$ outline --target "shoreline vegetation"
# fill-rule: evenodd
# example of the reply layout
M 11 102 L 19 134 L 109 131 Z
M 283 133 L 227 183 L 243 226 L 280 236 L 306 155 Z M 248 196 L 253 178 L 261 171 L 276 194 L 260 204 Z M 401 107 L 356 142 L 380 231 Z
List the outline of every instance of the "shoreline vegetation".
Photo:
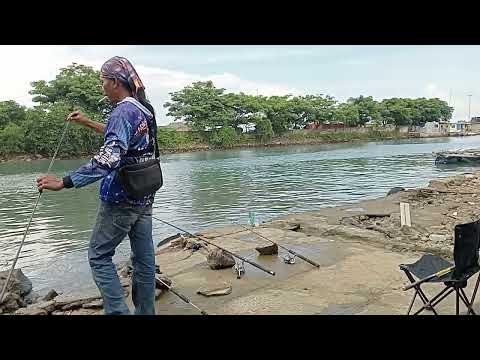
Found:
M 241 142 L 226 146 L 209 144 L 200 140 L 189 139 L 185 135 L 178 131 L 172 130 L 165 131 L 171 140 L 167 144 L 159 139 L 160 151 L 161 155 L 207 151 L 219 151 L 237 149 L 262 148 L 271 147 L 283 147 L 305 145 L 337 144 L 344 143 L 361 143 L 373 141 L 396 140 L 414 138 L 407 133 L 403 133 L 395 130 L 389 131 L 382 131 L 368 130 L 363 132 L 351 131 L 301 131 L 291 132 L 264 142 L 258 141 L 252 136 L 244 135 Z M 20 161 L 32 161 L 46 159 L 51 157 L 38 154 L 18 153 L 10 153 L 8 154 L 0 154 L 0 163 Z M 58 159 L 65 160 L 74 160 L 93 156 L 94 152 L 86 152 L 73 155 L 58 154 Z M 423 135 L 422 138 L 439 138 L 455 136 L 455 135 L 446 136 L 439 134 L 433 134 L 429 135 Z M 479 134 L 470 134 L 462 136 L 474 136 Z M 160 134 L 165 130 L 159 130 L 159 136 Z

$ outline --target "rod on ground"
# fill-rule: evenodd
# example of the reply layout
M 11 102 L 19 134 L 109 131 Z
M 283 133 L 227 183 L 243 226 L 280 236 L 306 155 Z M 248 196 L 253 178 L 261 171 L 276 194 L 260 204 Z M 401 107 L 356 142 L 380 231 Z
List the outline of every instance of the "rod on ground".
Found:
M 421 284 L 434 278 L 439 278 L 449 273 L 454 270 L 455 266 L 451 266 L 451 267 L 446 268 L 436 273 L 430 275 L 413 283 L 409 284 L 409 285 L 404 287 L 403 290 L 406 291 Z
M 157 220 L 165 224 L 175 228 L 189 235 L 197 238 L 213 246 L 218 248 L 235 257 L 243 261 L 248 263 L 253 266 L 273 276 L 275 276 L 275 272 L 271 270 L 265 268 L 260 265 L 245 258 L 228 250 L 217 245 L 209 241 L 204 237 L 203 236 L 195 235 L 172 224 L 166 221 L 160 219 L 156 217 L 152 216 L 152 218 Z
M 312 260 L 309 259 L 299 254 L 294 251 L 283 246 L 260 234 L 245 226 L 240 224 L 236 224 L 238 225 L 245 229 L 266 240 L 270 242 L 287 251 L 293 255 L 305 261 L 318 268 L 320 265 Z
M 15 267 L 25 240 L 33 218 L 35 212 L 42 194 L 42 191 L 40 190 L 35 203 L 29 220 L 21 242 L 18 249 L 12 265 L 9 272 L 0 295 L 0 304 L 2 303 L 12 274 Z M 49 173 L 52 167 L 64 137 L 67 131 L 68 127 L 70 123 L 70 119 L 68 117 L 60 140 L 48 168 L 47 173 Z
M 156 281 L 160 282 L 163 285 L 168 288 L 168 290 L 174 294 L 186 303 L 190 304 L 192 306 L 198 310 L 203 315 L 208 315 L 208 313 L 206 311 L 202 310 L 188 299 L 187 297 L 177 292 L 170 286 L 160 279 L 160 278 L 156 276 Z

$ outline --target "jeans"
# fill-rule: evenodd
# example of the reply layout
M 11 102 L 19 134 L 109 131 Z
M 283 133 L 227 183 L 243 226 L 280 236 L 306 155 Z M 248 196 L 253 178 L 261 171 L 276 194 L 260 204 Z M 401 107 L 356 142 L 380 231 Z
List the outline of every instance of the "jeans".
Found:
M 155 263 L 154 246 L 152 236 L 152 206 L 136 206 L 125 204 L 116 205 L 101 201 L 98 211 L 96 222 L 91 236 L 88 254 L 89 261 L 94 280 L 102 296 L 106 315 L 117 315 L 130 314 L 124 298 L 124 293 L 115 266 L 111 260 L 117 247 L 128 233 L 132 253 L 131 257 L 133 270 L 132 281 L 132 297 L 135 308 L 135 315 L 155 315 Z

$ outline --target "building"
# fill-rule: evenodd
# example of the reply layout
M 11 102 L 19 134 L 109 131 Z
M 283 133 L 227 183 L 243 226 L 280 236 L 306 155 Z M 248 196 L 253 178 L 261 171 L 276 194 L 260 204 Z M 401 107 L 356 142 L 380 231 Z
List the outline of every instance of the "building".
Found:
M 450 123 L 450 127 L 449 132 L 451 134 L 465 135 L 472 132 L 472 124 L 469 122 L 463 121 L 454 122 Z
M 474 133 L 480 133 L 480 117 L 472 117 L 471 120 L 471 124 L 472 130 L 470 130 Z

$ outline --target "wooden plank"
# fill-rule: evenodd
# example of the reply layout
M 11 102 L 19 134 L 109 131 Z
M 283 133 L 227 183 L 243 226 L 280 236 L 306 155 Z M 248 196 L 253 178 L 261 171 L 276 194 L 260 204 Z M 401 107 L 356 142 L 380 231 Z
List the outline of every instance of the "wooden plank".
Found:
M 411 227 L 411 220 L 409 203 L 405 203 L 401 202 L 400 205 L 400 211 L 401 223 L 401 227 L 406 226 Z
M 409 203 L 405 203 L 405 218 L 406 226 L 411 227 L 411 223 L 410 208 Z

